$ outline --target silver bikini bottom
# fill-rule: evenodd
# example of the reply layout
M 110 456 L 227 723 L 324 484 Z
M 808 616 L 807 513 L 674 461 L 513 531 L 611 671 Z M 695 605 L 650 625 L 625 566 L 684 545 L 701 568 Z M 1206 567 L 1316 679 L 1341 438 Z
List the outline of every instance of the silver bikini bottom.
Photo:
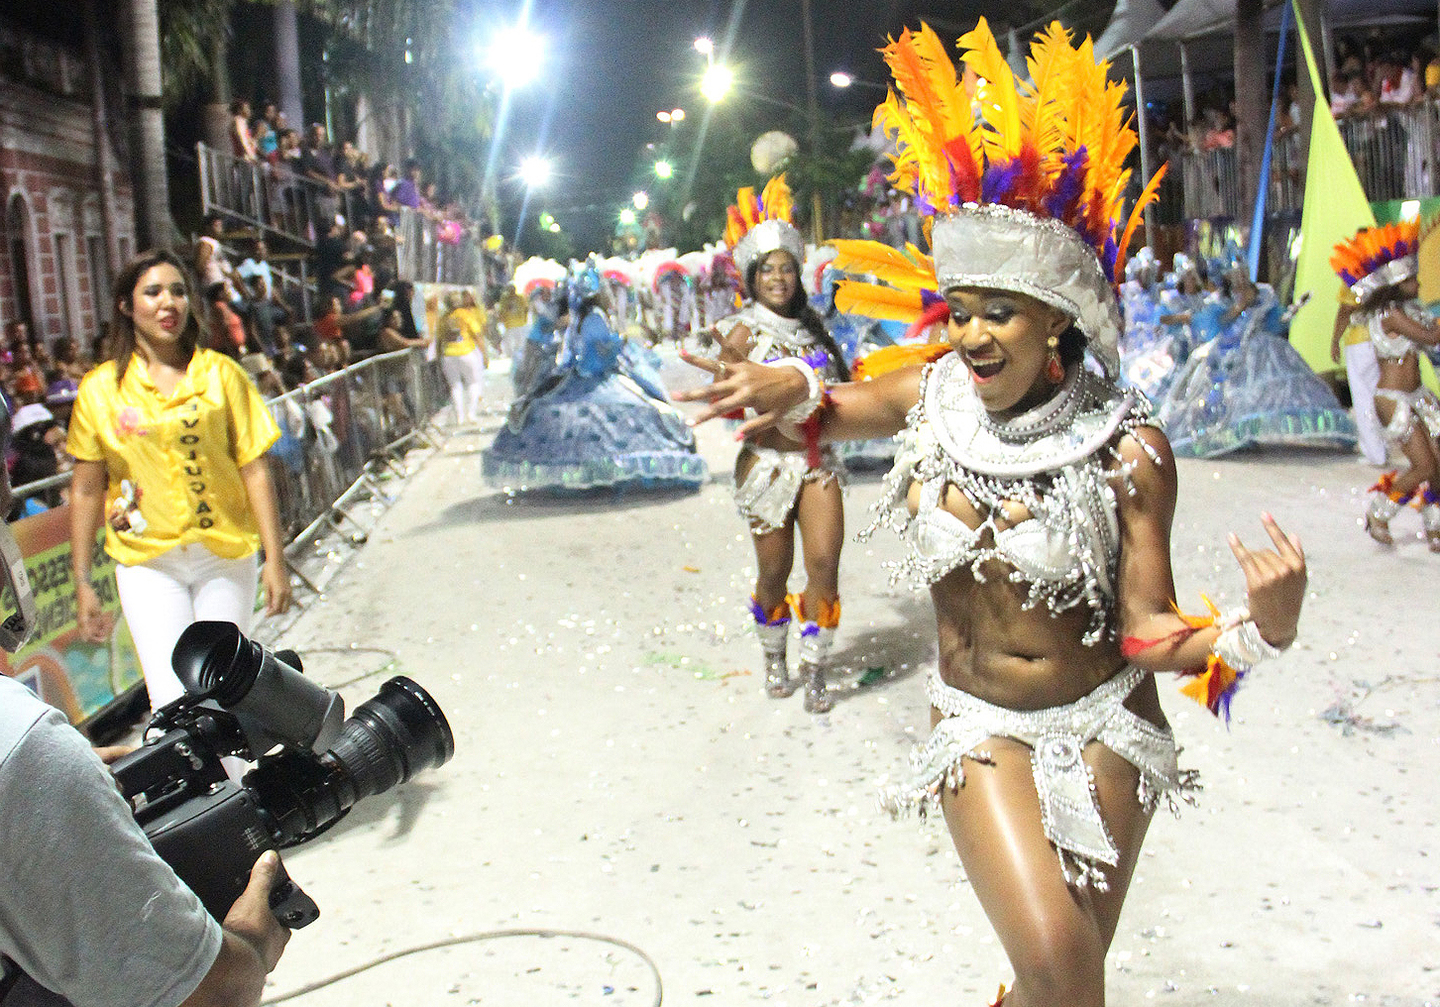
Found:
M 754 532 L 764 534 L 784 527 L 805 483 L 840 479 L 843 484 L 844 467 L 837 454 L 828 444 L 822 449 L 820 466 L 809 467 L 806 451 L 781 451 L 747 444 L 743 449 L 756 459 L 743 481 L 736 486 L 735 497 L 736 507 Z
M 1430 390 L 1423 387 L 1411 392 L 1406 392 L 1390 389 L 1377 389 L 1374 394 L 1375 399 L 1384 399 L 1394 404 L 1394 412 L 1390 421 L 1382 431 L 1387 439 L 1394 443 L 1402 443 L 1410 438 L 1417 423 L 1421 424 L 1431 438 L 1440 437 L 1440 402 Z
M 1177 768 L 1178 749 L 1170 728 L 1158 728 L 1122 705 L 1144 678 L 1144 671 L 1131 665 L 1072 704 L 1025 712 L 993 705 L 945 684 L 933 668 L 927 682 L 927 696 L 943 717 L 927 740 L 913 747 L 908 779 L 881 790 L 881 805 L 895 817 L 914 810 L 922 816 L 938 808 L 943 789 L 957 790 L 964 783 L 963 758 L 988 762 L 989 754 L 976 748 L 992 737 L 1010 738 L 1032 747 L 1032 770 L 1045 834 L 1056 850 L 1066 882 L 1108 891 L 1104 867 L 1118 864 L 1119 851 L 1100 814 L 1089 769 L 1081 757 L 1085 746 L 1096 739 L 1139 771 L 1137 799 L 1148 812 L 1163 798 L 1178 812 L 1177 797 L 1191 801 L 1190 792 L 1199 789 L 1195 772 Z

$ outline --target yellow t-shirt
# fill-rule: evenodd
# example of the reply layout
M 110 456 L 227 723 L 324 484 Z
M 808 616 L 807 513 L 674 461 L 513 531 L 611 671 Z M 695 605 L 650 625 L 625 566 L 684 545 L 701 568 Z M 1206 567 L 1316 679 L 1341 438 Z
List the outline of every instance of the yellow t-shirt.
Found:
M 105 362 L 88 373 L 81 382 L 69 425 L 67 451 L 79 460 L 104 462 L 108 472 L 105 549 L 118 562 L 129 566 L 151 560 L 178 545 L 201 543 L 223 558 L 242 558 L 258 550 L 259 532 L 239 470 L 264 454 L 281 434 L 256 387 L 238 363 L 213 350 L 197 349 L 173 394 L 164 398 L 149 377 L 144 361 L 134 356 L 117 387 L 115 361 Z
M 1369 341 L 1369 332 L 1366 326 L 1352 323 L 1344 331 L 1341 338 L 1341 347 L 1347 347 Z M 1342 283 L 1340 290 L 1337 296 L 1337 301 L 1342 305 L 1357 307 L 1359 302 L 1347 286 Z
M 445 343 L 444 354 L 451 356 L 462 356 L 477 350 L 484 333 L 486 317 L 484 310 L 477 306 L 471 307 L 462 306 L 451 312 L 447 319 L 447 324 L 454 326 L 458 337 Z

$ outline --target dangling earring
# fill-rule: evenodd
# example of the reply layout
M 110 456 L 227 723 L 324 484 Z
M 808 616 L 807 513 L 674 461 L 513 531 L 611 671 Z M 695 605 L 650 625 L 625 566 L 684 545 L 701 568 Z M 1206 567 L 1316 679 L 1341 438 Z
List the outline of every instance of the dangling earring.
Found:
M 1047 341 L 1049 355 L 1046 365 L 1046 377 L 1053 384 L 1059 385 L 1064 379 L 1065 375 L 1064 368 L 1058 353 L 1058 337 L 1051 335 Z

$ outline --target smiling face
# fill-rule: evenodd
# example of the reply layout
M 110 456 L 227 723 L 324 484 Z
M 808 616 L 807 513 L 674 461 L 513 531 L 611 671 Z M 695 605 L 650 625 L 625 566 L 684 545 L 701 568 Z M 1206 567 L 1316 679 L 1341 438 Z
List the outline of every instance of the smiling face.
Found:
M 794 298 L 799 286 L 799 268 L 793 256 L 788 251 L 776 250 L 769 253 L 760 261 L 754 276 L 755 299 L 763 306 L 777 313 L 784 314 Z
M 1050 353 L 1049 338 L 1059 338 L 1071 325 L 1069 316 L 1027 295 L 987 289 L 957 288 L 946 293 L 951 315 L 946 338 L 968 368 L 977 393 L 987 411 L 1002 418 L 1023 412 L 1050 398 L 1056 387 L 1045 374 Z
M 141 273 L 132 291 L 128 306 L 122 299 L 118 307 L 132 320 L 138 344 L 155 348 L 176 343 L 185 329 L 189 316 L 189 290 L 184 277 L 175 266 L 162 261 Z

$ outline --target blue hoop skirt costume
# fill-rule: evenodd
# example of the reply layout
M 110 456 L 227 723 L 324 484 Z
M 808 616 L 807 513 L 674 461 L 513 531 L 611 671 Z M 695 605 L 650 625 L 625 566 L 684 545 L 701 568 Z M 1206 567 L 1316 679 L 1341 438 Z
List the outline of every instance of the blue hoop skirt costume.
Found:
M 482 473 L 487 485 L 509 491 L 582 491 L 602 487 L 698 487 L 709 477 L 705 461 L 696 452 L 694 434 L 679 411 L 654 393 L 665 391 L 654 382 L 653 368 L 641 367 L 642 384 L 630 376 L 627 347 L 598 310 L 586 310 L 580 323 L 566 334 L 565 348 L 553 372 L 513 405 L 509 419 L 483 454 Z
M 1176 456 L 1214 457 L 1252 446 L 1302 446 L 1353 450 L 1358 436 L 1354 420 L 1286 339 L 1284 314 L 1270 286 L 1258 285 L 1256 302 L 1213 338 L 1196 346 L 1179 370 L 1157 413 Z

